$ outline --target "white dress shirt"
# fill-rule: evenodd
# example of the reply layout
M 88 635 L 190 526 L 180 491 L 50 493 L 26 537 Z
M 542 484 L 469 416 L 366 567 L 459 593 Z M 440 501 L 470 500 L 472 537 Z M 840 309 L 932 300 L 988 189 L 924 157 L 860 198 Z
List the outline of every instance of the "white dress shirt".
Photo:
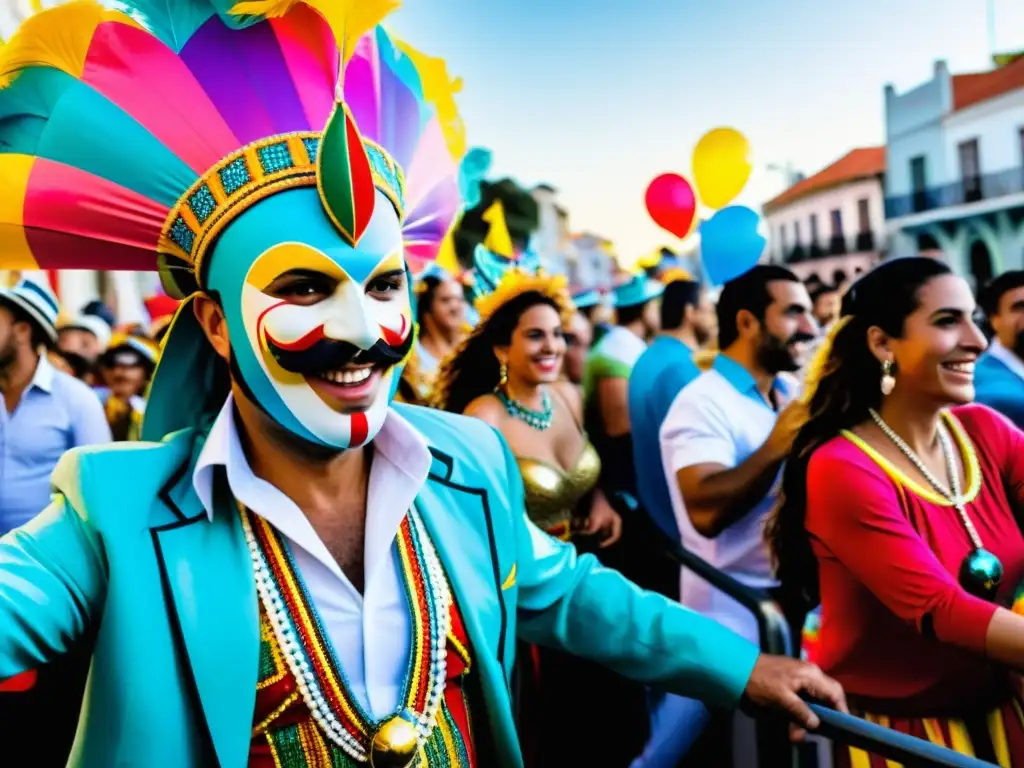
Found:
M 224 466 L 233 497 L 271 524 L 288 542 L 296 564 L 350 686 L 352 695 L 374 719 L 382 719 L 397 710 L 404 687 L 411 644 L 411 618 L 393 545 L 401 523 L 428 476 L 432 458 L 423 436 L 396 412 L 390 410 L 383 427 L 372 443 L 375 451 L 369 478 L 364 551 L 365 587 L 362 596 L 351 583 L 297 505 L 279 489 L 253 474 L 243 451 L 235 423 L 233 401 L 230 395 L 213 425 L 194 470 L 193 487 L 212 519 L 214 466 Z
M 748 586 L 766 588 L 777 585 L 764 535 L 765 520 L 777 502 L 777 485 L 745 515 L 713 538 L 706 538 L 695 529 L 687 511 L 677 480 L 677 472 L 685 467 L 708 463 L 734 468 L 746 461 L 765 441 L 773 428 L 778 414 L 763 400 L 752 377 L 733 361 L 720 355 L 713 367 L 685 387 L 675 399 L 660 429 L 662 463 L 683 545 L 690 551 Z M 757 641 L 756 620 L 749 611 L 693 574 L 683 571 L 680 601 L 689 608 L 712 618 L 752 641 Z M 781 375 L 775 380 L 781 408 L 796 395 L 797 383 L 793 378 Z

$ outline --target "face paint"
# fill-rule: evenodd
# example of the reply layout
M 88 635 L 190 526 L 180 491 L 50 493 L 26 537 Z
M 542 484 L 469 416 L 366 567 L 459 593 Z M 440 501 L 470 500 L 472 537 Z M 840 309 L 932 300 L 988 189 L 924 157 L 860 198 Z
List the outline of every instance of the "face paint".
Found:
M 355 249 L 344 242 L 328 220 L 296 198 L 316 191 L 297 190 L 266 199 L 245 214 L 280 223 L 270 235 L 266 228 L 229 227 L 218 244 L 210 266 L 208 286 L 220 294 L 238 370 L 263 409 L 279 423 L 309 441 L 341 449 L 362 445 L 373 439 L 383 425 L 400 376 L 403 361 L 413 342 L 411 294 L 407 278 L 400 225 L 393 207 L 381 193 L 368 227 Z M 235 242 L 231 234 L 263 229 L 259 242 Z M 285 208 L 302 211 L 301 219 Z M 258 252 L 254 260 L 243 255 Z M 232 258 L 237 248 L 242 258 Z

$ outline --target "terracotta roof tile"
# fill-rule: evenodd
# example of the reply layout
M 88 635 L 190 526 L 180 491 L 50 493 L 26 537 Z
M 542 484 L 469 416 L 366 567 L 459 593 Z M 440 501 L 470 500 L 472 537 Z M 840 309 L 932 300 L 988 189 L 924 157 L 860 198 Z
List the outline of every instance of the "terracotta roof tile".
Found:
M 1004 66 L 988 72 L 952 76 L 953 104 L 954 111 L 958 111 L 1016 89 L 1024 87 L 1024 58 L 1019 58 Z
M 762 206 L 766 213 L 784 206 L 806 196 L 849 182 L 881 175 L 885 172 L 886 154 L 884 146 L 853 149 L 841 158 L 817 173 L 797 183 Z

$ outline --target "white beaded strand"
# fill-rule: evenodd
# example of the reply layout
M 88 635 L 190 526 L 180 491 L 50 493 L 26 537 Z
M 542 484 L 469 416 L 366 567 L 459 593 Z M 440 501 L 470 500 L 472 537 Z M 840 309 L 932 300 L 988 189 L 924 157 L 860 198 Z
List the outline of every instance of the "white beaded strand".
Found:
M 268 567 L 247 515 L 243 511 L 242 519 L 253 565 L 257 590 L 275 635 L 303 700 L 315 721 L 328 738 L 351 757 L 360 762 L 368 762 L 368 755 L 364 746 L 349 733 L 334 715 L 316 684 L 316 678 L 307 661 L 300 643 L 296 639 L 283 601 Z
M 935 490 L 954 506 L 975 549 L 983 549 L 983 543 L 966 510 L 967 498 L 962 495 L 959 474 L 956 467 L 952 442 L 945 425 L 940 422 L 938 426 L 938 436 L 951 488 L 940 482 L 911 448 L 881 417 L 874 409 L 868 409 L 872 419 L 880 429 L 918 470 Z
M 349 733 L 339 721 L 327 702 L 290 623 L 290 618 L 244 508 L 241 516 L 254 572 L 257 591 L 278 642 L 301 695 L 314 720 L 328 738 L 352 758 L 366 763 L 369 757 L 365 746 Z M 435 727 L 447 680 L 447 638 L 451 628 L 451 591 L 438 555 L 414 511 L 410 510 L 410 523 L 416 527 L 429 584 L 429 598 L 435 610 L 431 612 L 431 635 L 430 684 L 424 713 L 413 713 L 418 742 L 422 748 Z

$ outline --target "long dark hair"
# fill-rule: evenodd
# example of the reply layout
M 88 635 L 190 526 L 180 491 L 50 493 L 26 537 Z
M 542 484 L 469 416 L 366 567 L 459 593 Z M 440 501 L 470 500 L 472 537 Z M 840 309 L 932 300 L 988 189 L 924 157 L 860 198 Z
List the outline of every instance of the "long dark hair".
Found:
M 919 307 L 918 290 L 933 278 L 952 273 L 944 263 L 924 256 L 887 261 L 871 270 L 850 287 L 843 300 L 841 323 L 820 354 L 827 355 L 819 371 L 809 373 L 807 387 L 814 389 L 809 405 L 809 419 L 797 435 L 783 473 L 781 502 L 767 528 L 767 539 L 772 550 L 787 609 L 811 609 L 819 603 L 818 566 L 805 528 L 807 470 L 814 451 L 843 430 L 852 428 L 869 418 L 869 408 L 880 408 L 880 364 L 871 352 L 866 342 L 867 330 L 875 325 L 894 338 L 902 337 L 906 318 Z
M 422 329 L 425 319 L 432 309 L 437 290 L 444 282 L 441 278 L 434 275 L 429 275 L 421 280 L 419 288 L 416 295 L 416 318 L 417 322 Z
M 463 413 L 468 405 L 477 398 L 493 391 L 499 382 L 500 366 L 494 354 L 494 347 L 505 347 L 511 344 L 512 336 L 523 314 L 532 307 L 539 305 L 548 305 L 563 315 L 563 309 L 556 300 L 538 291 L 528 290 L 518 295 L 498 307 L 490 317 L 480 323 L 453 353 L 441 362 L 437 375 L 433 403 L 438 408 L 455 413 Z

